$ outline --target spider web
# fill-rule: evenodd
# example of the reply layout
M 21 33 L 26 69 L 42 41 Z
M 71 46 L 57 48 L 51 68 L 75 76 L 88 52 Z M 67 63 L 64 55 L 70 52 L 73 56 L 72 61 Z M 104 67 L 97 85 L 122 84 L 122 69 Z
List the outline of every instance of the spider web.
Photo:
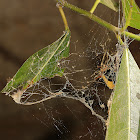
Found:
M 115 38 L 115 36 L 106 29 L 95 23 L 93 23 L 94 25 L 86 35 L 83 35 L 81 40 L 77 40 L 72 42 L 70 47 L 73 48 L 70 53 L 70 56 L 66 59 L 61 60 L 58 64 L 60 67 L 64 67 L 65 69 L 64 75 L 61 77 L 57 77 L 50 79 L 44 78 L 39 81 L 26 91 L 23 93 L 21 103 L 27 105 L 36 104 L 37 109 L 40 115 L 34 114 L 32 115 L 48 128 L 54 130 L 53 134 L 56 133 L 56 139 L 103 139 L 105 136 L 106 122 L 108 114 L 108 110 L 107 103 L 109 99 L 112 92 L 107 86 L 105 82 L 101 76 L 101 69 L 106 78 L 107 79 L 115 84 L 117 71 L 118 71 L 121 60 L 122 52 L 122 47 Z M 118 20 L 118 26 L 121 27 L 122 25 L 119 13 L 119 21 L 116 17 L 117 17 L 116 13 L 112 13 L 115 14 L 108 19 L 113 25 Z M 82 47 L 78 45 L 86 38 L 88 43 L 84 43 Z M 126 43 L 130 44 L 133 40 L 126 38 Z M 108 8 L 103 12 L 107 13 L 109 12 Z M 75 121 L 78 124 L 74 125 Z M 67 116 L 68 120 L 64 117 Z M 102 14 L 101 18 L 104 18 Z M 70 120 L 72 123 L 71 125 Z M 78 131 L 75 130 L 78 129 Z

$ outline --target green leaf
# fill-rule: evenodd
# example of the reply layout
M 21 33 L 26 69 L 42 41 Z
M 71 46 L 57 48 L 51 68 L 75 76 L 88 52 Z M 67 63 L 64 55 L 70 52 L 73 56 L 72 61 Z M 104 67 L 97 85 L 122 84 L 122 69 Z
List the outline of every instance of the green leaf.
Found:
M 31 87 L 34 83 L 38 82 L 41 78 L 51 78 L 58 75 L 58 76 L 62 76 L 64 71 L 64 69 L 60 68 L 59 65 L 58 66 L 60 60 L 69 56 L 69 49 L 70 35 L 70 31 L 68 30 L 64 32 L 64 33 L 59 39 L 50 45 L 42 49 L 34 54 L 28 58 L 18 71 L 11 80 L 5 87 L 2 91 L 2 93 L 6 93 L 8 94 L 16 89 L 17 89 L 20 87 L 22 87 L 22 91 L 24 91 L 29 87 Z
M 138 95 L 140 92 L 140 71 L 133 57 L 127 47 L 124 51 L 117 79 L 111 107 L 109 115 L 109 125 L 107 130 L 106 139 L 107 140 L 128 140 L 133 139 L 131 140 L 136 140 L 138 136 L 139 119 L 140 105 L 140 98 L 139 100 Z
M 131 26 L 132 27 L 140 30 L 140 10 L 135 1 L 136 0 L 122 0 L 123 9 L 125 16 L 126 21 L 126 25 L 124 26 L 128 27 L 126 26 Z
M 100 0 L 100 2 L 108 7 L 113 10 L 117 12 L 118 10 L 118 3 L 113 0 Z

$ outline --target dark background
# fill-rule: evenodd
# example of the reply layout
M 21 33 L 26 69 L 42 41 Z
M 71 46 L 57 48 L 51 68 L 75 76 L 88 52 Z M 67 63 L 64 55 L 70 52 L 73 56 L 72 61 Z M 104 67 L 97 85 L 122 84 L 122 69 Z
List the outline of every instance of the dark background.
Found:
M 92 116 L 90 111 L 83 105 L 77 101 L 72 100 L 68 99 L 55 99 L 48 101 L 42 105 L 37 105 L 29 107 L 16 104 L 13 100 L 4 94 L 0 94 L 0 139 L 11 140 L 46 140 L 53 139 L 51 140 L 59 139 L 72 140 L 80 139 L 84 140 L 93 139 L 100 140 L 104 139 L 105 133 L 102 127 L 102 123 L 94 116 Z M 59 12 L 56 6 L 55 0 L 0 0 L 0 91 L 6 84 L 8 79 L 12 77 L 28 57 L 39 50 L 45 46 L 50 44 L 59 38 L 62 34 L 64 30 L 64 26 Z M 71 52 L 73 52 L 75 43 L 78 39 L 78 43 L 76 44 L 77 48 L 82 50 L 87 45 L 90 40 L 88 34 L 92 27 L 93 32 L 99 25 L 88 19 L 73 12 L 66 8 L 64 8 L 72 34 L 71 43 Z M 117 26 L 117 13 L 100 4 L 95 13 L 95 14 L 112 23 Z M 68 1 L 84 9 L 89 10 L 93 6 L 94 0 L 74 0 L 70 0 Z M 130 49 L 138 65 L 140 66 L 140 59 L 139 55 L 140 43 L 137 41 L 135 41 L 131 44 Z M 57 119 L 61 118 L 63 121 L 64 126 L 63 126 L 54 120 L 52 118 Z M 114 35 L 110 34 L 112 40 L 112 45 L 115 45 L 116 41 Z M 61 132 L 55 127 L 54 123 L 55 124 L 60 127 Z M 140 0 L 136 0 L 136 2 L 140 4 Z M 101 36 L 97 36 L 98 40 L 102 37 Z M 51 119 L 50 117 L 53 111 L 53 116 Z M 139 33 L 131 28 L 130 30 Z M 98 122 L 98 126 L 97 126 L 95 122 Z M 65 126 L 68 130 L 67 131 L 64 127 Z M 100 30 L 104 30 L 101 27 Z M 57 111 L 61 113 L 57 114 Z M 90 134 L 90 129 L 92 131 Z M 95 129 L 98 127 L 98 130 Z M 47 107 L 47 111 L 45 110 Z

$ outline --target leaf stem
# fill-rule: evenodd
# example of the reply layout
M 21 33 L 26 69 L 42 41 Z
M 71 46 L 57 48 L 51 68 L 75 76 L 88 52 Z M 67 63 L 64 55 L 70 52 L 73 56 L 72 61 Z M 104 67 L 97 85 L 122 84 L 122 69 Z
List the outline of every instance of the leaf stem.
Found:
M 120 35 L 116 34 L 116 37 L 121 45 L 124 45 L 124 42 L 122 40 Z
M 57 5 L 55 6 L 57 6 L 62 17 L 65 28 L 65 30 L 68 30 L 69 28 L 67 20 L 62 7 L 61 5 L 57 3 Z
M 124 31 L 120 34 L 125 35 L 136 40 L 140 41 L 140 36 L 132 33 L 130 32 Z
M 90 13 L 93 13 L 100 2 L 100 0 L 96 0 L 96 1 L 93 6 L 91 10 L 90 9 Z

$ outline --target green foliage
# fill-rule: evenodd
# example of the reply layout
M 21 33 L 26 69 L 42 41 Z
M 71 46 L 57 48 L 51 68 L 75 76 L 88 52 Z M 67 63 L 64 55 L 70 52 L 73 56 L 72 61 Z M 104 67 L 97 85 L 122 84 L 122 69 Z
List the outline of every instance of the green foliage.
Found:
M 108 7 L 117 12 L 118 10 L 118 3 L 113 0 L 100 0 L 102 4 L 106 5 Z
M 125 16 L 126 22 L 126 27 L 129 26 L 131 26 L 132 27 L 140 30 L 140 10 L 135 1 L 136 0 L 122 0 L 122 3 Z
M 64 32 L 64 33 L 57 41 L 46 47 L 37 52 L 28 58 L 12 79 L 6 86 L 2 91 L 4 93 L 8 93 L 14 90 L 15 89 L 19 89 L 17 88 L 22 87 L 22 90 L 26 90 L 27 88 L 31 86 L 42 78 L 51 78 L 57 75 L 62 77 L 64 70 L 58 66 L 60 60 L 69 56 L 69 49 L 70 35 L 70 31 L 68 30 Z
M 137 93 L 139 93 L 140 89 L 140 85 L 139 87 L 140 81 L 140 71 L 133 57 L 128 49 L 129 48 L 125 48 L 122 59 L 121 64 L 118 75 L 117 81 L 114 92 L 112 104 L 109 116 L 109 124 L 106 137 L 106 140 L 123 140 L 136 139 L 138 134 L 139 119 L 140 103 L 139 99 L 137 97 Z

